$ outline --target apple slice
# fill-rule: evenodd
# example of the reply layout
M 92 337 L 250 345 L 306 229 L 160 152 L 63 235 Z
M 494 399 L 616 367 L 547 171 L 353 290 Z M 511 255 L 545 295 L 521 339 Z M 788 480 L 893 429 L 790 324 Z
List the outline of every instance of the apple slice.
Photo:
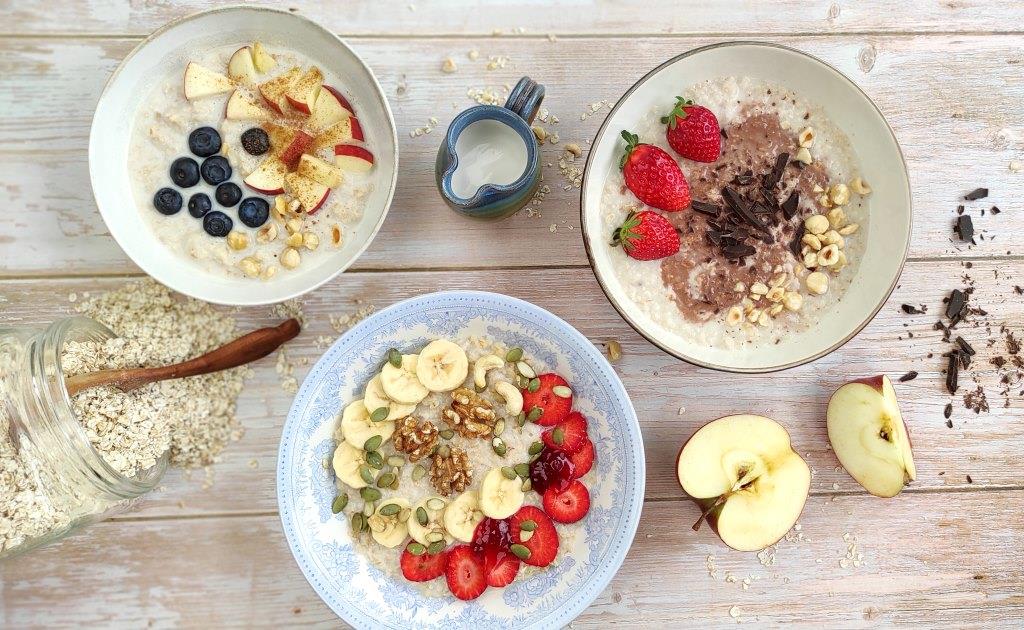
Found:
M 829 401 L 826 418 L 829 441 L 839 461 L 850 475 L 871 494 L 886 498 L 898 495 L 907 483 L 917 478 L 909 432 L 900 412 L 894 388 L 889 378 L 883 375 L 853 381 L 838 388 Z
M 309 115 L 320 91 L 324 77 L 319 67 L 313 66 L 286 90 L 285 96 L 290 105 L 296 109 Z
M 287 173 L 284 177 L 289 194 L 299 200 L 301 206 L 308 215 L 313 215 L 325 202 L 330 192 L 330 188 L 319 182 L 296 173 Z
M 291 85 L 299 79 L 301 71 L 299 67 L 294 67 L 285 73 L 259 85 L 258 90 L 270 107 L 279 114 L 284 114 L 287 109 L 287 100 L 285 95 Z
M 303 154 L 300 159 L 296 172 L 298 174 L 318 182 L 330 188 L 335 187 L 340 184 L 342 176 L 341 170 L 336 166 L 309 154 Z
M 255 41 L 252 47 L 252 54 L 254 66 L 257 71 L 262 74 L 267 72 L 276 66 L 276 61 L 273 56 L 268 53 L 261 42 Z
M 256 70 L 253 62 L 252 47 L 246 46 L 235 51 L 230 58 L 228 64 L 228 76 L 232 79 L 245 85 L 256 85 Z
M 313 137 L 308 135 L 304 131 L 298 130 L 295 133 L 291 141 L 287 146 L 280 154 L 281 161 L 285 163 L 289 170 L 294 170 L 303 154 L 307 151 L 313 141 Z
M 290 145 L 297 131 L 296 129 L 271 122 L 265 122 L 261 126 L 267 132 L 271 147 L 272 154 L 279 155 Z
M 343 97 L 332 87 L 324 85 L 317 97 L 306 123 L 309 128 L 318 132 L 329 128 L 338 122 L 352 115 L 351 111 L 343 104 Z
M 349 100 L 337 89 L 332 86 L 324 85 L 323 87 L 327 90 L 337 99 L 341 106 L 349 112 L 349 115 L 355 116 L 355 111 Z
M 285 164 L 277 157 L 271 156 L 266 159 L 251 173 L 244 179 L 244 183 L 253 190 L 263 194 L 274 195 L 284 192 L 285 176 L 288 170 Z
M 225 118 L 232 120 L 243 120 L 266 121 L 270 120 L 272 116 L 271 112 L 249 94 L 241 90 L 235 90 L 228 100 L 225 111 Z
M 191 100 L 207 96 L 228 92 L 234 89 L 235 85 L 228 77 L 194 62 L 188 62 L 184 74 L 184 92 L 186 99 Z
M 775 543 L 793 527 L 803 509 L 809 490 L 811 475 L 808 466 L 792 448 L 788 432 L 774 420 L 758 415 L 735 415 L 717 419 L 703 426 L 683 445 L 677 460 L 677 475 L 682 488 L 697 504 L 703 513 L 692 529 L 696 530 L 705 519 L 726 545 L 740 551 L 756 551 Z
M 349 117 L 336 123 L 327 129 L 317 135 L 313 144 L 313 152 L 318 152 L 323 149 L 332 148 L 337 145 L 349 143 L 355 140 L 362 141 L 363 137 L 362 132 L 355 117 Z
M 373 167 L 374 161 L 372 153 L 363 147 L 356 145 L 341 144 L 334 147 L 336 165 L 343 170 L 357 172 L 368 172 Z

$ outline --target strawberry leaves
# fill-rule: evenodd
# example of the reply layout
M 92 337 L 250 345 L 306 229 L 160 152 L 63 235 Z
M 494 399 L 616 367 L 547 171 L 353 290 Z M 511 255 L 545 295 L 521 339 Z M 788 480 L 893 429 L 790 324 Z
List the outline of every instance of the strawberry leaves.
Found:
M 677 96 L 675 105 L 673 109 L 668 115 L 664 116 L 660 119 L 661 123 L 668 124 L 670 129 L 674 129 L 677 125 L 679 119 L 684 119 L 689 115 L 685 108 L 689 106 L 693 105 L 693 101 L 685 98 L 681 96 Z

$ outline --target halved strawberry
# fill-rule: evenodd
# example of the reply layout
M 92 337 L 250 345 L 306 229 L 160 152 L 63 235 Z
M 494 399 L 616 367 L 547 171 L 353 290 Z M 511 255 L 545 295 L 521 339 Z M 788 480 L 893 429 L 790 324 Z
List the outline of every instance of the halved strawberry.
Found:
M 580 478 L 590 471 L 593 466 L 595 459 L 595 449 L 593 443 L 588 437 L 578 451 L 569 455 L 574 467 L 573 474 L 574 478 Z
M 538 376 L 539 386 L 534 392 L 530 392 L 528 387 L 522 390 L 524 401 L 523 409 L 528 415 L 535 408 L 539 408 L 542 412 L 536 423 L 543 426 L 553 426 L 565 419 L 572 407 L 572 393 L 567 381 L 559 375 L 552 373 L 548 373 Z M 568 391 L 568 396 L 564 397 L 556 394 L 552 390 L 557 387 L 566 388 L 560 392 Z
M 485 578 L 488 586 L 495 587 L 503 587 L 513 582 L 517 575 L 520 567 L 520 561 L 516 556 L 507 551 L 495 549 L 487 549 L 483 555 Z
M 400 565 L 405 578 L 414 582 L 423 582 L 432 580 L 444 574 L 448 563 L 448 555 L 446 551 L 435 554 L 424 553 L 418 556 L 413 554 L 406 547 L 400 558 Z
M 543 499 L 544 509 L 553 520 L 562 523 L 574 523 L 582 519 L 590 509 L 590 498 L 589 491 L 583 483 L 577 480 L 573 480 L 563 490 L 556 487 L 549 488 L 544 494 Z
M 550 448 L 573 453 L 579 450 L 583 445 L 584 441 L 588 439 L 586 418 L 578 412 L 573 411 L 563 421 L 542 433 L 542 440 Z
M 487 588 L 483 559 L 467 545 L 459 545 L 448 551 L 447 564 L 445 572 L 447 584 L 453 595 L 462 600 L 471 600 L 480 596 Z
M 523 507 L 510 518 L 512 525 L 512 540 L 527 547 L 530 552 L 529 557 L 523 560 L 528 565 L 542 567 L 549 565 L 556 557 L 559 545 L 559 540 L 557 532 L 550 518 L 538 507 L 528 505 Z M 532 534 L 529 534 L 529 527 L 533 527 Z

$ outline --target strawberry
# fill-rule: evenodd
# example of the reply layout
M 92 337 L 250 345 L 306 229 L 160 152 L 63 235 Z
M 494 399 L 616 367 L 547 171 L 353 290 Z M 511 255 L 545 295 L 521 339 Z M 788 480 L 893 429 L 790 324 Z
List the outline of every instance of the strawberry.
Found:
M 676 104 L 670 114 L 661 118 L 661 122 L 667 124 L 666 138 L 671 148 L 683 157 L 699 162 L 714 162 L 719 158 L 721 149 L 721 139 L 719 122 L 713 113 L 703 106 L 695 105 L 689 100 L 682 97 L 676 97 Z
M 403 552 L 400 558 L 400 564 L 402 572 L 406 579 L 415 582 L 423 582 L 433 580 L 445 573 L 449 555 L 445 551 L 435 554 L 424 553 L 417 556 L 411 553 L 407 548 Z
M 646 261 L 664 258 L 676 254 L 680 248 L 680 237 L 674 226 L 663 216 L 651 210 L 646 210 L 638 213 L 630 211 L 622 225 L 613 234 L 612 247 L 621 244 L 626 254 L 634 259 Z
M 563 490 L 553 486 L 545 492 L 543 498 L 544 509 L 553 520 L 562 523 L 573 523 L 582 519 L 590 509 L 590 498 L 589 491 L 583 483 L 577 480 L 573 480 Z
M 595 459 L 595 449 L 591 440 L 587 437 L 578 451 L 570 454 L 570 458 L 573 464 L 573 474 L 574 478 L 580 478 L 590 471 L 593 466 Z
M 460 545 L 451 549 L 448 553 L 448 559 L 445 573 L 448 586 L 453 595 L 462 600 L 471 600 L 480 596 L 487 588 L 483 559 L 467 545 Z
M 493 587 L 503 587 L 513 582 L 517 575 L 520 567 L 520 560 L 510 552 L 496 549 L 488 549 L 483 554 L 484 573 L 487 585 Z
M 559 544 L 558 534 L 550 518 L 537 506 L 525 505 L 510 518 L 512 525 L 512 540 L 527 547 L 530 552 L 529 557 L 523 560 L 528 565 L 542 567 L 549 565 L 557 555 Z M 528 532 L 530 527 L 534 527 L 532 535 L 526 534 L 529 538 L 524 540 L 524 532 Z
M 573 453 L 579 450 L 587 439 L 587 420 L 580 412 L 573 411 L 561 423 L 542 433 L 542 440 L 549 448 L 566 451 L 568 453 Z
M 521 390 L 524 400 L 523 410 L 529 415 L 535 407 L 542 411 L 540 417 L 534 421 L 541 426 L 553 426 L 565 419 L 572 407 L 572 394 L 567 381 L 559 375 L 552 373 L 537 376 L 539 384 L 536 390 L 531 392 L 528 388 Z M 556 387 L 563 387 L 570 392 L 567 397 L 560 396 L 552 391 Z M 559 391 L 564 393 L 564 389 Z
M 624 130 L 621 135 L 627 142 L 626 151 L 620 162 L 626 185 L 640 201 L 652 207 L 667 211 L 679 211 L 688 207 L 691 202 L 690 190 L 687 181 L 675 159 L 661 148 L 653 145 L 640 143 L 637 135 Z

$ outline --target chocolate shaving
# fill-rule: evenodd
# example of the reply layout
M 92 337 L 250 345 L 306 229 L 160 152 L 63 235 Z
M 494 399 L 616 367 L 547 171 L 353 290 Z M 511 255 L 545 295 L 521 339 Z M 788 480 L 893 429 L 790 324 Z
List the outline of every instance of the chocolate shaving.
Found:
M 901 308 L 904 313 L 912 315 L 923 314 L 926 312 L 919 308 L 909 304 L 902 304 Z
M 976 355 L 976 350 L 965 340 L 960 336 L 955 337 L 955 342 L 960 348 L 963 352 L 970 356 Z
M 793 238 L 790 243 L 789 248 L 791 252 L 797 259 L 801 259 L 802 239 L 805 233 L 805 227 L 803 223 L 800 223 L 796 230 Z
M 973 201 L 981 199 L 987 197 L 989 192 L 987 188 L 977 188 L 970 192 L 963 198 L 968 201 Z
M 958 356 L 960 352 L 954 352 L 949 355 L 947 370 L 946 381 L 947 391 L 951 394 L 955 394 L 958 388 L 958 382 L 959 360 Z
M 734 213 L 745 221 L 759 231 L 766 233 L 770 233 L 768 226 L 755 214 L 749 209 L 744 201 L 736 191 L 730 188 L 723 188 L 723 194 L 727 203 Z
M 731 259 L 742 258 L 754 254 L 756 250 L 752 246 L 740 243 L 740 244 L 731 245 L 723 248 L 723 252 L 727 258 L 733 258 Z
M 948 403 L 944 409 L 944 418 L 948 419 L 952 416 L 953 407 L 951 403 Z
M 945 313 L 947 318 L 958 322 L 966 306 L 966 296 L 962 290 L 958 289 L 954 289 L 951 293 L 948 300 Z
M 798 212 L 799 192 L 794 190 L 786 200 L 782 203 L 781 207 L 786 220 L 790 220 L 794 218 Z
M 725 128 L 721 128 L 720 131 L 720 135 L 721 135 L 723 139 L 728 139 L 728 135 Z
M 974 231 L 973 222 L 970 215 L 965 214 L 958 217 L 954 230 L 959 236 L 960 240 L 967 242 L 971 242 L 974 236 Z
M 763 186 L 767 188 L 773 188 L 778 184 L 782 177 L 785 168 L 788 162 L 790 157 L 788 153 L 783 153 L 778 156 L 772 169 L 764 181 Z
M 748 170 L 741 174 L 737 174 L 732 181 L 733 184 L 741 186 L 747 186 L 753 183 L 754 179 L 753 170 Z
M 993 205 L 990 209 L 989 211 L 992 215 L 996 215 L 1000 214 L 1001 211 L 998 207 Z
M 907 382 L 915 379 L 918 375 L 918 371 L 910 371 L 898 378 L 899 382 Z
M 719 206 L 709 203 L 696 200 L 691 202 L 691 208 L 698 213 L 713 217 L 717 217 L 721 210 Z

